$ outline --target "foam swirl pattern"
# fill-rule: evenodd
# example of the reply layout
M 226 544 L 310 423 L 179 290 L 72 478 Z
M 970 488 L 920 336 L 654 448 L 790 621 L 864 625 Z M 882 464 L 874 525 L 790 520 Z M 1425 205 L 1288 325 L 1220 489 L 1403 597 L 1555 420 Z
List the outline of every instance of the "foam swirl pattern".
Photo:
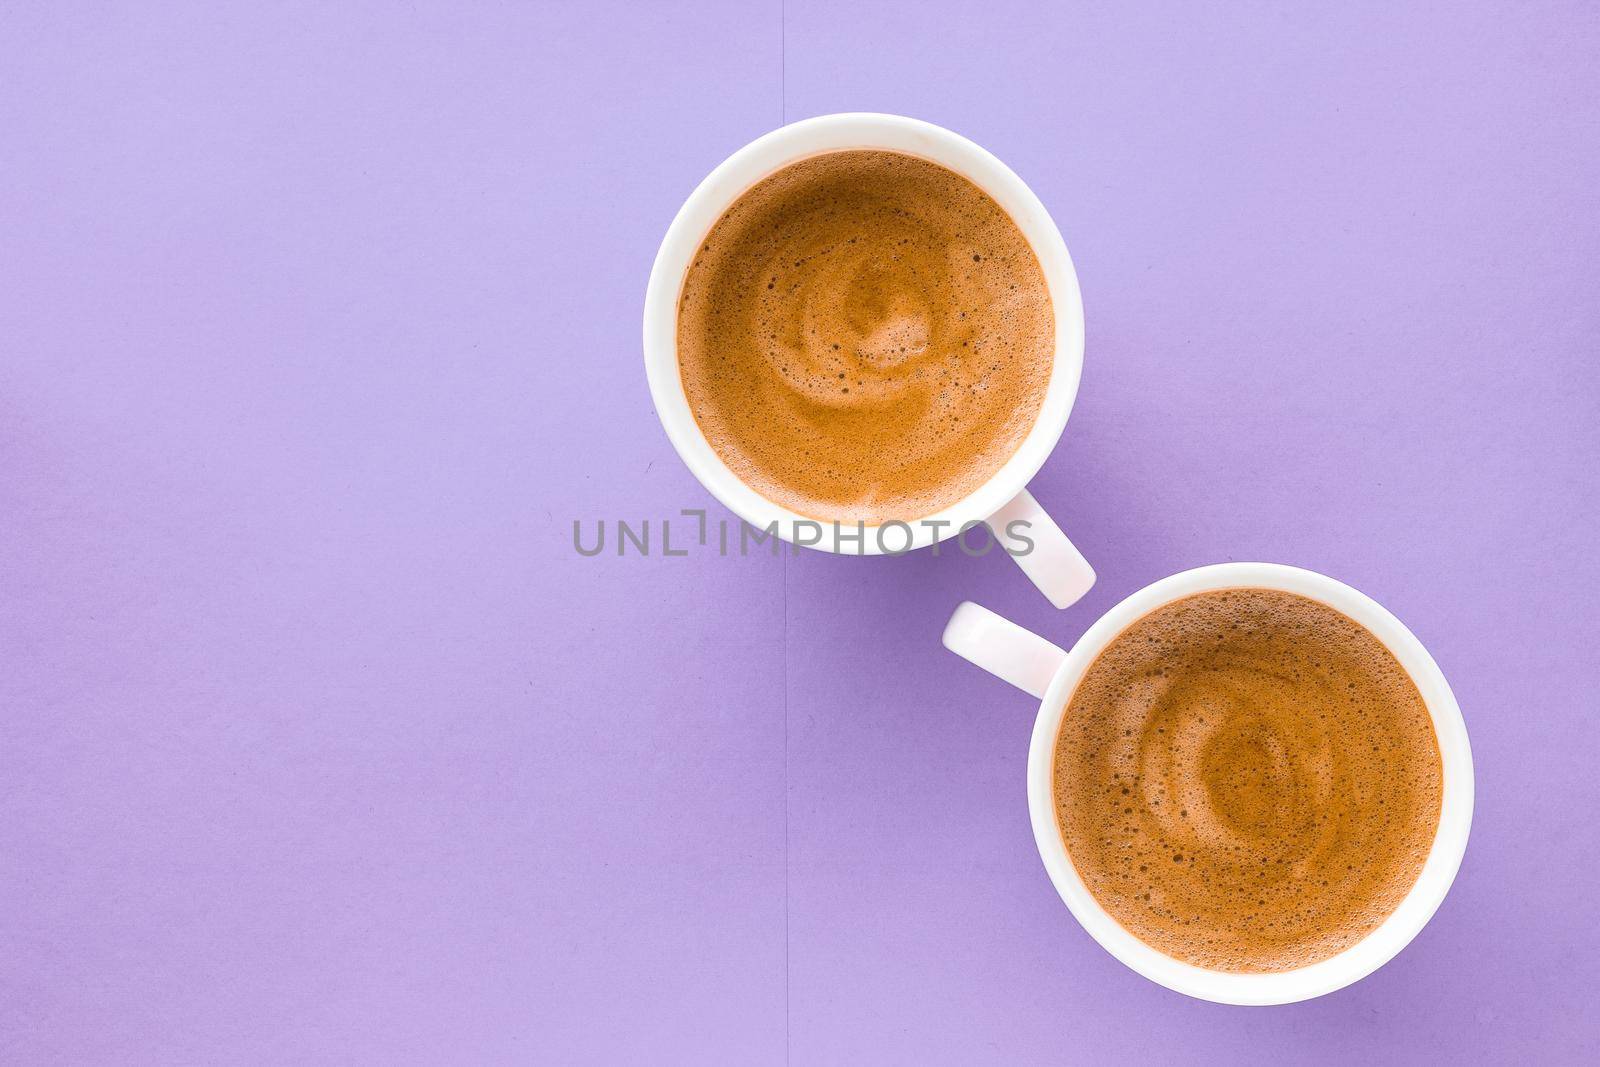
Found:
M 815 518 L 875 521 L 918 518 L 954 504 L 990 478 L 1012 456 L 1036 420 L 1049 379 L 1054 347 L 1053 315 L 1047 285 L 1034 253 L 1011 218 L 973 183 L 934 163 L 899 153 L 859 150 L 822 154 L 784 168 L 747 191 L 712 228 L 688 272 L 680 296 L 677 334 L 680 368 L 691 408 L 710 444 L 735 474 L 766 497 Z
M 1202 967 L 1237 972 L 1282 971 L 1324 960 L 1363 938 L 1393 910 L 1415 882 L 1437 829 L 1442 792 L 1441 762 L 1431 720 L 1415 685 L 1386 648 L 1361 626 L 1317 601 L 1273 590 L 1240 589 L 1200 594 L 1159 609 L 1130 626 L 1091 666 L 1070 702 L 1055 754 L 1057 816 L 1073 863 L 1100 904 L 1130 932 L 1163 952 Z

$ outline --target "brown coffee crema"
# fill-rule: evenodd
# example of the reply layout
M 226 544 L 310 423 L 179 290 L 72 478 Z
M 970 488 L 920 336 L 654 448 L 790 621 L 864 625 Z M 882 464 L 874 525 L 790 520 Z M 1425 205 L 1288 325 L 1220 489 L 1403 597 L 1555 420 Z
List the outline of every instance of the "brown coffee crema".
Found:
M 1048 286 L 1033 250 L 1006 211 L 972 182 L 930 161 L 885 150 L 846 150 L 818 155 L 782 168 L 744 193 L 712 227 L 685 276 L 679 302 L 676 346 L 689 405 L 709 443 L 735 475 L 762 495 L 800 514 L 819 519 L 874 523 L 921 518 L 954 504 L 982 485 L 1013 455 L 1037 420 L 1054 360 L 1054 321 Z
M 1198 594 L 1161 607 L 1133 623 L 1098 656 L 1071 698 L 1057 742 L 1053 775 L 1058 823 L 1073 864 L 1096 899 L 1124 928 L 1157 950 L 1200 967 L 1229 972 L 1279 972 L 1317 963 L 1357 943 L 1392 913 L 1417 880 L 1437 830 L 1442 796 L 1442 761 L 1429 713 L 1413 681 L 1386 647 L 1366 629 L 1325 604 L 1279 590 L 1241 588 Z

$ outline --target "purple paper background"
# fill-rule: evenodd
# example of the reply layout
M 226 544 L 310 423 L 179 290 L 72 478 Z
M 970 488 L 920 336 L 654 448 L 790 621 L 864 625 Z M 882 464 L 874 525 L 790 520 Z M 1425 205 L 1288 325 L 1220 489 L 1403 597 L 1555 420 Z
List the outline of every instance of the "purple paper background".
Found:
M 1600 10 L 1588 3 L 1241 5 L 804 0 L 658 5 L 585 3 L 9 4 L 0 9 L 0 1061 L 45 1062 L 1236 1062 L 1575 1062 L 1600 1055 L 1595 672 L 1600 371 Z M 580 559 L 571 521 L 664 516 L 709 503 L 656 424 L 641 368 L 638 313 L 656 242 L 692 185 L 731 150 L 783 121 L 838 110 L 901 111 L 965 132 L 1014 166 L 1055 214 L 1079 267 L 1088 314 L 1087 368 L 1072 424 L 1033 487 L 1099 568 L 1099 586 L 1073 610 L 1054 612 L 1003 557 Z M 1177 569 L 1233 558 L 1292 562 L 1340 576 L 1390 606 L 1432 650 L 1459 695 L 1476 751 L 1479 801 L 1471 846 L 1451 897 L 1407 952 L 1358 986 L 1298 1007 L 1249 1011 L 1191 1001 L 1145 982 L 1100 951 L 1056 899 L 1029 837 L 1022 778 L 1033 704 L 937 647 L 954 603 L 973 597 L 1066 645 L 1128 591 Z

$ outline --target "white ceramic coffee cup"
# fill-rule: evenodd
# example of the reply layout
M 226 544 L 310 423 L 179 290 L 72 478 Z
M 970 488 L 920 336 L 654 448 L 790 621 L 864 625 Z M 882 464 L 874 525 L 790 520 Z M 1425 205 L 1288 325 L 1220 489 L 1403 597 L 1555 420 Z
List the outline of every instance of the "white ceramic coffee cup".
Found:
M 1094 570 L 1025 487 L 1058 441 L 1073 405 L 1081 373 L 1084 334 L 1081 298 L 1075 271 L 1058 229 L 1039 199 L 1008 167 L 978 145 L 942 127 L 901 116 L 859 113 L 822 116 L 784 126 L 739 149 L 696 187 L 671 224 L 655 260 L 646 295 L 643 329 L 646 370 L 656 410 L 675 449 L 701 483 L 737 516 L 759 530 L 774 527 L 784 540 L 828 551 L 866 554 L 895 553 L 921 548 L 983 524 L 1057 607 L 1067 607 L 1093 585 Z M 861 531 L 855 523 L 838 524 L 805 518 L 763 497 L 735 476 L 707 442 L 692 413 L 682 384 L 676 347 L 677 308 L 684 276 L 706 234 L 731 204 L 758 181 L 789 164 L 828 151 L 863 148 L 897 151 L 931 160 L 968 178 L 990 195 L 1018 225 L 1040 261 L 1054 307 L 1056 348 L 1050 380 L 1038 419 L 1014 455 L 986 483 L 950 508 L 905 524 L 887 523 Z
M 1036 844 L 1053 884 L 1077 920 L 1112 955 L 1152 981 L 1196 998 L 1237 1005 L 1283 1004 L 1321 996 L 1357 981 L 1389 960 L 1412 940 L 1439 907 L 1455 877 L 1467 843 L 1474 799 L 1473 767 L 1467 733 L 1456 701 L 1438 666 L 1419 641 L 1396 617 L 1358 590 L 1316 572 L 1276 564 L 1228 563 L 1186 571 L 1156 582 L 1131 595 L 1102 616 L 1068 651 L 969 601 L 958 606 L 942 635 L 945 647 L 1042 700 L 1033 731 L 1027 769 L 1028 804 Z M 1264 974 L 1227 973 L 1199 968 L 1157 951 L 1120 926 L 1091 895 L 1072 864 L 1056 820 L 1053 773 L 1055 745 L 1072 692 L 1101 651 L 1133 622 L 1167 603 L 1203 591 L 1240 587 L 1274 588 L 1318 600 L 1361 624 L 1387 646 L 1415 682 L 1431 715 L 1442 758 L 1443 794 L 1439 825 L 1419 878 L 1396 910 L 1368 936 L 1332 958 L 1294 971 Z

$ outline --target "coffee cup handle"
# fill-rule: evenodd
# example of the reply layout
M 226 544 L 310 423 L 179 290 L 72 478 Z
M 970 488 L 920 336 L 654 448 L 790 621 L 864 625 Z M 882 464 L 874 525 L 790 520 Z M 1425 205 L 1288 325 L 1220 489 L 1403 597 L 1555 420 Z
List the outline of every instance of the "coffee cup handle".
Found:
M 995 538 L 1056 608 L 1067 608 L 1086 594 L 1093 585 L 1096 577 L 1093 568 L 1028 490 L 1024 488 L 1007 504 L 986 521 Z
M 1042 700 L 1053 678 L 1067 655 L 1060 647 L 982 606 L 969 601 L 958 605 L 946 626 L 941 639 L 944 647 L 1007 682 Z

